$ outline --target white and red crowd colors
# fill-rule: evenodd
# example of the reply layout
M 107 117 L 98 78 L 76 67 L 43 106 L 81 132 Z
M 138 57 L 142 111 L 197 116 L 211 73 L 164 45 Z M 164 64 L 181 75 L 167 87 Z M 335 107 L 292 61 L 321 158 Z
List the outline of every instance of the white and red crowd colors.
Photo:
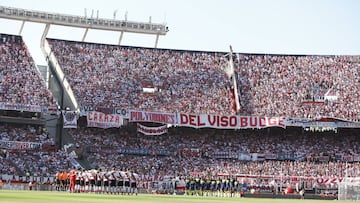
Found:
M 71 165 L 68 159 L 68 154 L 63 150 L 58 150 L 54 145 L 55 143 L 45 128 L 39 126 L 15 124 L 0 124 L 0 131 L 1 139 L 0 137 L 1 152 L 0 173 L 4 174 L 21 176 L 25 176 L 26 173 L 30 173 L 30 175 L 40 177 L 51 177 L 60 168 L 69 168 Z M 28 143 L 32 143 L 41 144 L 41 147 L 29 147 Z
M 84 146 L 84 152 L 94 168 L 114 165 L 123 168 L 135 168 L 139 174 L 149 177 L 170 176 L 174 177 L 186 174 L 197 174 L 203 176 L 214 176 L 218 174 L 229 174 L 272 175 L 316 177 L 340 177 L 360 175 L 359 163 L 349 163 L 338 157 L 353 156 L 358 156 L 360 152 L 358 147 L 360 143 L 355 133 L 350 133 L 339 136 L 324 134 L 303 134 L 284 130 L 283 132 L 266 135 L 266 130 L 260 131 L 244 131 L 200 130 L 173 128 L 168 135 L 158 136 L 148 136 L 124 129 L 120 130 L 115 129 L 77 128 L 69 131 L 79 146 Z M 239 152 L 250 153 L 283 155 L 284 158 L 270 158 L 273 160 L 249 161 L 240 160 L 238 156 L 230 157 L 220 156 L 216 153 L 238 154 Z M 285 161 L 290 159 L 293 161 Z
M 56 104 L 51 92 L 47 87 L 38 70 L 24 42 L 20 36 L 1 34 L 0 35 L 0 102 L 20 104 L 25 104 L 45 106 L 54 105 Z
M 251 130 L 244 131 L 203 129 L 194 129 L 178 128 L 170 129 L 168 135 L 156 136 L 146 136 L 138 133 L 133 129 L 123 127 L 110 129 L 86 128 L 70 129 L 69 132 L 73 137 L 79 147 L 78 155 L 86 158 L 91 163 L 91 167 L 97 169 L 110 169 L 114 166 L 118 169 L 128 169 L 135 170 L 139 175 L 138 188 L 149 188 L 152 182 L 161 180 L 165 177 L 195 177 L 212 178 L 220 174 L 227 174 L 235 177 L 239 175 L 266 176 L 280 176 L 287 177 L 291 176 L 319 178 L 342 178 L 348 176 L 355 177 L 360 175 L 360 166 L 358 161 L 354 162 L 338 159 L 338 157 L 349 156 L 359 156 L 359 140 L 355 131 L 336 135 L 323 133 L 307 133 L 303 134 L 286 130 L 269 134 L 264 130 L 255 131 Z M 65 169 L 68 171 L 73 167 L 70 163 L 66 152 L 62 150 L 58 151 L 42 149 L 26 150 L 13 149 L 2 151 L 0 167 L 2 174 L 22 175 L 27 172 L 34 176 L 55 176 L 56 171 Z M 2 139 L 7 140 L 12 140 L 38 142 L 53 142 L 47 138 L 47 133 L 30 126 L 20 127 L 5 125 L 2 129 Z M 238 152 L 240 151 L 246 153 L 263 153 L 282 154 L 285 158 L 278 160 L 245 161 L 235 157 L 219 156 L 215 154 Z
M 111 167 L 135 169 L 143 180 L 153 180 L 167 175 L 174 176 L 193 174 L 204 176 L 213 176 L 220 173 L 233 174 L 333 177 L 359 176 L 359 162 L 349 163 L 334 160 L 338 156 L 358 156 L 360 143 L 355 134 L 347 133 L 338 136 L 322 134 L 305 135 L 288 131 L 284 133 L 268 135 L 264 131 L 186 130 L 175 127 L 168 135 L 154 137 L 141 135 L 123 128 L 106 130 L 90 128 L 78 128 L 69 130 L 86 158 L 92 163 L 94 168 L 107 168 Z M 152 111 L 195 113 L 234 114 L 234 99 L 229 81 L 223 70 L 227 60 L 223 53 L 168 50 L 131 47 L 125 47 L 47 39 L 73 90 L 80 106 L 97 106 L 131 108 Z M 358 78 L 360 61 L 358 56 L 285 56 L 238 54 L 235 59 L 235 71 L 239 86 L 240 113 L 246 115 L 302 117 L 310 118 L 322 115 L 354 119 L 359 118 L 360 108 L 358 94 L 360 86 Z M 51 94 L 37 71 L 29 53 L 21 38 L 2 34 L 0 40 L 1 102 L 47 105 L 55 103 Z M 60 169 L 72 167 L 64 150 L 36 150 L 13 149 L 2 151 L 0 166 L 3 173 L 21 174 L 28 170 L 32 174 L 46 175 L 53 174 Z M 3 125 L 1 139 L 5 141 L 48 142 L 48 135 L 31 126 L 19 127 Z M 276 153 L 290 155 L 298 159 L 291 161 L 278 160 L 254 161 L 242 161 L 234 159 L 214 158 L 211 154 L 238 151 L 250 153 Z M 328 101 L 317 105 L 307 105 L 302 101 L 315 100 L 329 91 L 339 97 L 337 102 Z M 146 86 L 155 86 L 159 90 L 154 94 L 145 94 L 141 89 Z M 328 157 L 329 160 L 319 161 L 317 157 Z
M 360 72 L 360 56 L 301 56 L 267 55 L 238 54 L 236 61 L 235 70 L 238 79 L 239 99 L 241 106 L 241 114 L 247 115 L 280 116 L 302 118 L 314 118 L 320 116 L 326 116 L 349 119 L 360 119 L 360 102 L 359 98 L 360 86 L 359 74 Z M 314 103 L 305 101 L 318 101 L 324 100 L 325 94 L 338 97 L 337 101 L 329 101 Z
M 224 52 L 203 52 L 116 46 L 48 39 L 49 44 L 73 89 L 81 106 L 118 107 L 151 111 L 195 113 L 234 114 L 234 98 L 230 83 L 224 71 L 227 59 Z M 234 54 L 235 70 L 238 86 L 241 115 L 270 116 L 277 116 L 303 118 L 314 118 L 318 116 L 327 116 L 351 119 L 359 119 L 360 103 L 359 97 L 360 83 L 358 79 L 360 70 L 360 56 L 309 56 Z M 161 90 L 153 94 L 142 93 L 142 87 L 150 84 Z M 325 101 L 324 95 L 337 96 L 337 101 Z
M 233 105 L 234 101 L 230 87 L 230 83 L 227 79 L 222 66 L 227 61 L 223 53 L 198 52 L 154 49 L 137 48 L 74 42 L 48 39 L 49 44 L 70 84 L 80 106 L 122 107 L 126 109 L 136 109 L 156 111 L 171 112 L 180 110 L 186 113 L 212 113 L 233 114 Z M 159 88 L 155 95 L 144 93 L 142 88 L 149 85 Z

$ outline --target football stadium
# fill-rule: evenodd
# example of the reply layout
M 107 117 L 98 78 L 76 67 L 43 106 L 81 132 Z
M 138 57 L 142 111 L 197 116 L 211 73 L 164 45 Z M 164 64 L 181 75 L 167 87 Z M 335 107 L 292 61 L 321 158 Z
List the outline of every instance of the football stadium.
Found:
M 360 81 L 360 55 L 294 55 L 239 53 L 233 51 L 231 45 L 228 52 L 200 51 L 157 48 L 159 36 L 165 36 L 170 29 L 164 24 L 94 18 L 0 6 L 0 18 L 46 24 L 40 46 L 47 63 L 44 67 L 36 65 L 21 34 L 17 35 L 0 33 L 0 134 L 0 200 L 6 202 L 205 202 L 297 202 L 304 199 L 308 202 L 318 202 L 322 200 L 360 200 Z M 46 37 L 51 25 L 68 26 L 85 29 L 83 39 L 78 41 Z M 84 41 L 89 29 L 107 30 L 121 33 L 118 44 L 109 44 Z M 122 34 L 128 32 L 155 36 L 155 47 L 125 46 L 121 45 Z

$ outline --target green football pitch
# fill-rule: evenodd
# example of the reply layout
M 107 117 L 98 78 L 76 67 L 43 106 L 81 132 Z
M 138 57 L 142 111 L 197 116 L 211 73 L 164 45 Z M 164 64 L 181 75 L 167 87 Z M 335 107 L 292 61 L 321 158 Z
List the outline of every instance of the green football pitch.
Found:
M 259 199 L 251 198 L 227 198 L 207 197 L 185 196 L 161 195 L 139 194 L 138 196 L 118 195 L 92 194 L 78 194 L 63 192 L 55 192 L 33 191 L 24 191 L 4 190 L 0 190 L 0 202 L 9 203 L 49 203 L 106 203 L 174 203 L 230 203 L 234 202 L 249 203 L 295 203 L 299 202 L 314 203 L 328 202 L 334 200 L 302 200 L 298 199 L 294 200 L 286 199 L 267 199 L 257 198 Z M 344 201 L 335 201 L 338 202 L 346 202 Z

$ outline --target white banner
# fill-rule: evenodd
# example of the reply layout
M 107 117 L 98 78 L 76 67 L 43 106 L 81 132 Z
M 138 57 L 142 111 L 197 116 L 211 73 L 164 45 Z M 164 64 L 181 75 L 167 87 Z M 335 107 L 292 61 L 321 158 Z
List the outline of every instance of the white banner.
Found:
M 77 118 L 76 111 L 62 111 L 63 115 L 63 128 L 77 128 Z
M 5 110 L 16 110 L 20 111 L 35 112 L 41 112 L 41 106 L 39 105 L 24 104 L 16 103 L 10 103 L 0 102 L 0 109 Z
M 20 150 L 24 149 L 26 150 L 42 148 L 42 143 L 29 142 L 11 141 L 1 141 L 0 139 L 0 148 L 5 149 L 13 149 Z
M 265 155 L 261 153 L 253 153 L 249 154 L 251 155 L 251 160 L 254 161 L 264 161 L 265 159 Z
M 226 115 L 215 115 L 199 114 L 201 115 L 191 114 L 179 113 L 178 115 L 179 121 L 179 125 L 182 126 L 198 128 L 207 128 L 230 129 L 236 129 L 257 128 L 276 127 L 280 127 L 284 128 L 286 127 L 284 123 L 284 118 L 278 117 L 270 117 L 248 116 Z
M 176 114 L 174 113 L 153 112 L 140 111 L 131 110 L 130 113 L 130 118 L 129 120 L 133 122 L 139 122 L 137 121 L 146 122 L 162 123 L 167 124 L 176 124 Z
M 142 133 L 146 135 L 160 135 L 164 134 L 168 132 L 168 129 L 166 125 L 161 126 L 157 127 L 149 127 L 142 125 L 138 123 L 137 126 L 137 131 Z
M 316 179 L 316 180 L 319 185 L 323 185 L 334 184 L 340 183 L 342 182 L 344 178 L 338 177 L 339 178 L 335 177 L 320 177 Z
M 286 126 L 305 127 L 320 127 L 339 128 L 360 128 L 360 122 L 358 121 L 342 119 L 334 117 L 323 117 L 315 119 L 299 118 L 286 118 L 285 122 Z
M 123 119 L 121 115 L 115 114 L 105 114 L 100 112 L 94 111 L 89 111 L 87 114 L 87 123 L 88 127 L 108 128 L 118 128 L 123 125 Z

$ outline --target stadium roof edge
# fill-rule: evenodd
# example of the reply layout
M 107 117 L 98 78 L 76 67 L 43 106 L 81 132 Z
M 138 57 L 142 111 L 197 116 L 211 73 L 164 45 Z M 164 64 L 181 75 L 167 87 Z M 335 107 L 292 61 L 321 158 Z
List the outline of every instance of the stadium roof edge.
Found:
M 56 25 L 72 27 L 82 28 L 86 29 L 82 41 L 85 39 L 88 29 L 107 30 L 107 31 L 122 32 L 119 41 L 119 46 L 124 32 L 131 33 L 152 35 L 156 35 L 155 48 L 157 46 L 159 35 L 166 35 L 169 30 L 166 23 L 152 23 L 151 21 L 147 22 L 140 22 L 124 20 L 108 19 L 96 17 L 96 18 L 84 16 L 69 15 L 56 13 L 51 13 L 47 12 L 30 10 L 18 8 L 9 7 L 5 7 L 0 5 L 0 18 L 8 19 L 13 20 L 18 20 L 23 22 L 18 35 L 21 35 L 22 29 L 25 22 L 29 22 L 42 23 L 48 25 Z

